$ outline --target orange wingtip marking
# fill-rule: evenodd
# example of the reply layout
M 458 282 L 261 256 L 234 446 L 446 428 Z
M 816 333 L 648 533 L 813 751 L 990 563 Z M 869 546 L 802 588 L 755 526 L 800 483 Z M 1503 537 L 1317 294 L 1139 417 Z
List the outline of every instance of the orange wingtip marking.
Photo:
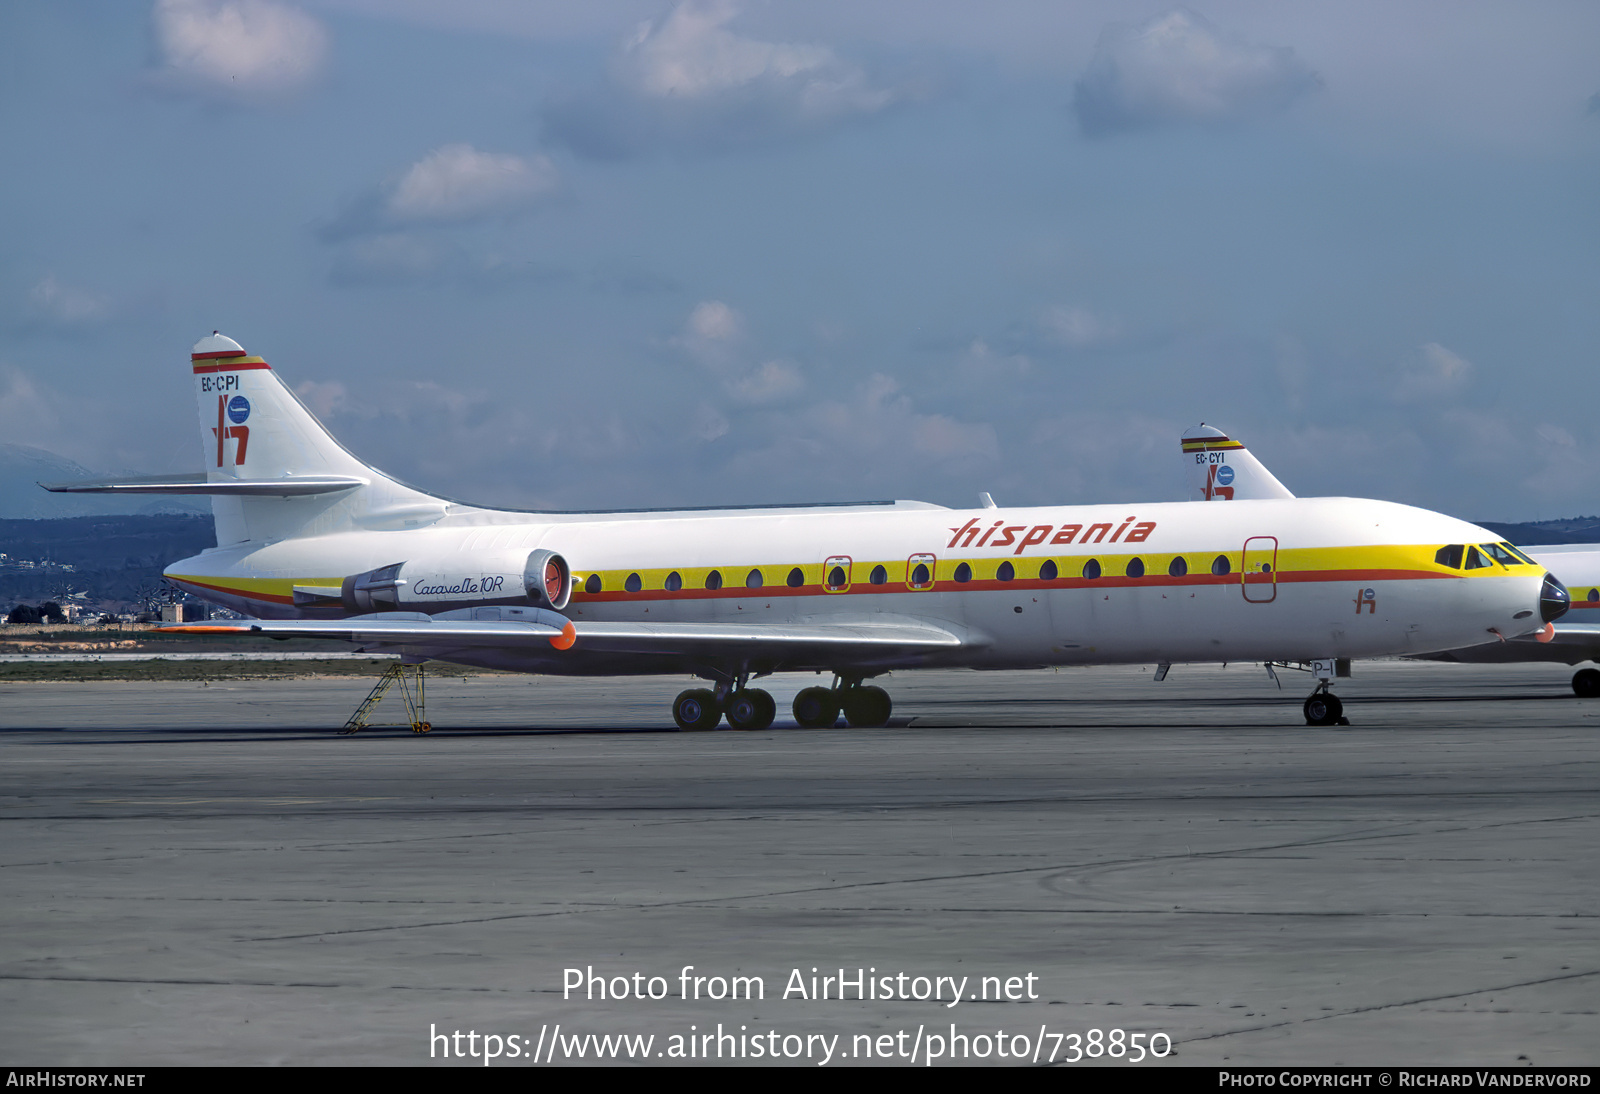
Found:
M 575 626 L 569 620 L 560 634 L 549 639 L 550 645 L 559 650 L 566 650 L 573 646 L 577 637 Z
M 1553 640 L 1555 633 L 1555 628 L 1553 622 L 1547 622 L 1543 630 L 1538 633 L 1537 640 L 1542 643 L 1547 643 Z
M 183 626 L 166 626 L 154 628 L 158 633 L 209 634 L 225 634 L 248 633 L 249 627 L 211 625 L 207 626 L 197 625 L 185 625 Z

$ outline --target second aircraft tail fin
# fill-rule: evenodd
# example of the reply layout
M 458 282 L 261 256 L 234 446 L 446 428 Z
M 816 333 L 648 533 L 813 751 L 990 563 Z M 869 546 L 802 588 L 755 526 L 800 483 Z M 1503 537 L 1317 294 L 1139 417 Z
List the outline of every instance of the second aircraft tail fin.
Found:
M 1294 498 L 1293 494 L 1245 448 L 1242 442 L 1231 438 L 1214 427 L 1202 423 L 1183 434 L 1181 445 L 1190 489 L 1189 500 L 1257 500 Z

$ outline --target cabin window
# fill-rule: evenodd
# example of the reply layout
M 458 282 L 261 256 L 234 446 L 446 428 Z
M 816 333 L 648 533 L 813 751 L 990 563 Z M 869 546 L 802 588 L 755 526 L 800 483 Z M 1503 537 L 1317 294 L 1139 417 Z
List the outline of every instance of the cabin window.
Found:
M 759 569 L 752 569 L 747 575 L 745 583 L 747 588 L 760 588 L 763 584 L 763 576 Z
M 835 565 L 829 572 L 828 577 L 828 587 L 836 590 L 844 588 L 847 583 L 847 576 L 843 567 Z
M 931 573 L 926 563 L 919 563 L 912 569 L 910 583 L 913 587 L 921 588 L 931 584 Z
M 1058 575 L 1058 568 L 1055 560 L 1045 560 L 1040 568 L 1039 577 L 1041 580 L 1050 581 L 1057 579 Z
M 1128 563 L 1126 569 L 1126 573 L 1128 577 L 1137 579 L 1143 577 L 1145 572 L 1145 565 L 1142 559 L 1138 558 L 1133 558 Z
M 1231 566 L 1228 558 L 1224 555 L 1217 555 L 1211 565 L 1211 571 L 1213 575 L 1220 576 L 1226 575 L 1230 572 Z
M 1470 570 L 1482 568 L 1490 568 L 1493 564 L 1474 546 L 1468 546 L 1464 569 Z
M 1600 602 L 1600 588 L 1591 588 L 1586 595 L 1586 601 L 1591 603 Z
M 970 564 L 963 562 L 957 566 L 952 578 L 959 583 L 966 583 L 971 580 L 972 574 Z
M 602 581 L 598 574 L 590 574 L 584 584 L 584 590 L 586 594 L 592 595 L 600 593 L 602 588 Z
M 804 583 L 804 576 L 802 570 L 798 567 L 792 568 L 787 578 L 787 585 L 792 588 L 800 588 Z
M 870 583 L 876 585 L 881 585 L 886 583 L 887 579 L 887 572 L 884 566 L 880 564 L 874 567 L 869 576 Z
M 1461 569 L 1464 551 L 1464 545 L 1452 544 L 1440 548 L 1436 553 L 1435 560 L 1437 564 L 1455 569 Z
M 1187 575 L 1187 567 L 1186 558 L 1179 556 L 1173 559 L 1170 563 L 1168 569 L 1169 576 L 1176 577 L 1181 577 Z
M 1013 564 L 1009 561 L 1006 561 L 1001 564 L 996 573 L 996 579 L 1002 581 L 1012 581 L 1015 575 Z
M 680 590 L 682 586 L 682 580 L 681 576 L 678 572 L 673 571 L 665 578 L 664 587 L 667 591 L 675 592 Z
M 720 571 L 714 570 L 707 574 L 705 581 L 705 588 L 708 590 L 717 590 L 722 587 L 723 581 Z
M 642 579 L 638 573 L 631 573 L 625 581 L 625 590 L 630 593 L 636 593 L 642 590 Z
M 1482 544 L 1481 549 L 1496 561 L 1507 567 L 1521 564 L 1518 560 L 1498 544 Z
M 1097 559 L 1090 559 L 1083 565 L 1082 576 L 1086 579 L 1092 580 L 1097 579 L 1101 576 L 1101 565 Z

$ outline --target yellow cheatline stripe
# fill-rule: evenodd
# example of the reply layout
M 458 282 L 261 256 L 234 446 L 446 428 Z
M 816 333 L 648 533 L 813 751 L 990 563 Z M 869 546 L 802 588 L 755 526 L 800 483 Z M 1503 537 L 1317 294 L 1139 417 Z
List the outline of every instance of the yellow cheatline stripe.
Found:
M 1192 452 L 1216 449 L 1241 449 L 1245 447 L 1241 442 L 1233 440 L 1213 439 L 1209 440 L 1191 440 L 1182 442 L 1182 452 Z
M 955 571 L 965 562 L 975 581 L 995 580 L 1001 565 L 1011 562 L 1016 580 L 1036 580 L 1045 561 L 1056 561 L 1059 578 L 1077 578 L 1088 559 L 1099 560 L 1104 577 L 1125 576 L 1129 560 L 1142 559 L 1147 577 L 1165 577 L 1174 558 L 1183 557 L 1189 575 L 1209 576 L 1212 562 L 1219 554 L 1228 559 L 1230 575 L 1238 575 L 1242 559 L 1241 550 L 1172 552 L 1145 552 L 1107 543 L 1103 552 L 1097 544 L 1079 545 L 1073 553 L 1037 553 L 1034 547 L 1021 556 L 1011 554 L 982 558 L 938 557 L 935 569 L 935 582 L 954 582 Z M 1336 573 L 1342 571 L 1414 571 L 1461 577 L 1501 577 L 1508 571 L 1500 566 L 1467 571 L 1452 569 L 1433 561 L 1440 544 L 1278 549 L 1275 567 L 1279 573 Z M 639 575 L 641 592 L 661 592 L 670 573 L 679 573 L 683 592 L 705 591 L 705 578 L 714 570 L 721 574 L 723 591 L 743 587 L 751 569 L 761 571 L 762 585 L 747 591 L 757 597 L 765 590 L 785 588 L 791 564 L 757 566 L 688 567 L 669 569 L 574 571 L 577 595 L 583 595 L 585 580 L 595 573 L 601 578 L 601 593 L 623 593 L 628 576 Z M 911 564 L 907 558 L 888 560 L 855 560 L 850 569 L 850 584 L 868 584 L 873 569 L 881 564 L 888 574 L 883 589 L 906 585 Z M 801 564 L 805 587 L 822 585 L 825 568 L 822 564 Z M 1251 561 L 1270 561 L 1268 552 L 1251 550 Z

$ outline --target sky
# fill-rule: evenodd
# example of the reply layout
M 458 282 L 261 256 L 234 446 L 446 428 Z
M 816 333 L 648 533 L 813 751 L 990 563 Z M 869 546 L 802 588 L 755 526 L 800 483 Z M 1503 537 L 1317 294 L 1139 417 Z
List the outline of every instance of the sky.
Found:
M 1600 8 L 1591 2 L 1102 3 L 859 0 L 554 3 L 531 0 L 105 0 L 12 0 L 0 5 L 0 443 L 37 446 L 102 472 L 177 473 L 201 466 L 186 353 L 215 328 L 264 357 L 355 454 L 412 485 L 476 504 L 567 509 L 911 498 L 967 507 L 986 489 L 1002 506 L 1182 498 L 1178 435 L 1203 420 L 1243 440 L 1296 494 L 1386 498 L 1480 520 L 1529 521 L 1600 511 Z

